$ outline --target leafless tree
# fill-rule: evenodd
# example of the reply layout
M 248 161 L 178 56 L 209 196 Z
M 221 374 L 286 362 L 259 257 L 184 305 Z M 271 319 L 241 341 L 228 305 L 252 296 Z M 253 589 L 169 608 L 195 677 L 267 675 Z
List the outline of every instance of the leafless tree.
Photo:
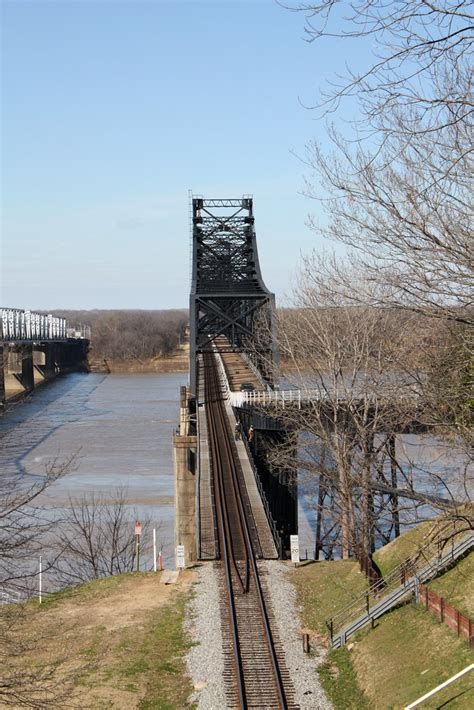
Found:
M 399 433 L 410 430 L 414 423 L 432 430 L 436 421 L 432 401 L 427 396 L 426 360 L 438 351 L 443 342 L 432 321 L 397 309 L 349 303 L 331 281 L 331 269 L 336 269 L 335 279 L 343 269 L 336 261 L 312 258 L 306 261 L 300 274 L 291 310 L 280 312 L 279 323 L 282 375 L 307 394 L 303 408 L 289 406 L 278 413 L 297 437 L 280 446 L 273 446 L 269 454 L 271 464 L 294 472 L 300 481 L 306 476 L 319 482 L 317 546 L 326 535 L 327 546 L 341 545 L 344 558 L 354 549 L 369 557 L 377 538 L 388 540 L 394 534 L 399 534 L 401 522 L 417 522 L 435 514 L 463 521 L 467 527 L 474 525 L 472 515 L 466 515 L 466 505 L 471 501 L 472 485 L 469 456 L 451 477 L 437 473 L 434 467 L 412 459 L 401 447 Z M 363 276 L 351 268 L 351 279 L 355 287 Z M 448 427 L 449 419 L 444 412 L 444 422 Z
M 174 352 L 182 340 L 184 328 L 188 321 L 188 313 L 183 310 L 95 310 L 93 311 L 62 311 L 57 313 L 65 316 L 72 322 L 80 322 L 91 326 L 92 332 L 92 357 L 99 359 L 105 358 L 114 360 L 141 360 L 158 357 L 167 357 Z
M 367 277 L 350 294 L 354 302 L 381 304 L 413 309 L 431 317 L 448 318 L 463 324 L 473 324 L 472 286 L 473 276 L 472 220 L 472 113 L 473 105 L 471 47 L 474 35 L 474 20 L 469 3 L 450 0 L 401 0 L 355 0 L 351 2 L 325 0 L 293 4 L 291 8 L 304 13 L 307 40 L 320 43 L 325 37 L 357 49 L 361 44 L 374 55 L 360 71 L 353 69 L 324 88 L 316 104 L 337 122 L 345 100 L 350 98 L 353 118 L 348 131 L 328 124 L 327 134 L 335 150 L 329 151 L 315 141 L 308 145 L 307 160 L 312 173 L 308 178 L 306 193 L 326 206 L 327 220 L 310 220 L 317 232 L 341 241 L 354 250 L 352 261 L 358 260 Z M 349 54 L 347 64 L 354 68 L 354 53 Z M 378 292 L 372 288 L 373 282 L 383 287 Z
M 32 561 L 38 557 L 53 526 L 53 522 L 40 498 L 47 489 L 73 468 L 77 455 L 76 453 L 64 460 L 56 459 L 47 463 L 44 475 L 40 476 L 32 484 L 29 476 L 25 479 L 0 478 L 0 586 L 9 590 L 24 593 L 37 573 L 36 565 L 32 567 Z M 52 564 L 50 559 L 45 565 Z
M 357 68 L 353 51 L 346 65 L 346 76 L 335 76 L 322 91 L 315 105 L 329 113 L 337 112 L 344 100 L 356 96 L 360 110 L 359 122 L 373 139 L 373 127 L 381 131 L 374 144 L 378 146 L 395 133 L 399 135 L 417 137 L 426 132 L 439 132 L 451 125 L 468 121 L 472 111 L 471 75 L 470 56 L 474 34 L 474 17 L 470 2 L 451 0 L 320 0 L 316 2 L 293 2 L 280 4 L 305 15 L 305 37 L 310 42 L 322 42 L 329 37 L 343 53 L 345 45 L 349 51 L 364 47 L 367 59 Z
M 61 526 L 56 546 L 61 551 L 54 568 L 62 584 L 77 584 L 90 580 L 132 571 L 134 564 L 136 551 L 134 532 L 134 524 L 137 513 L 130 509 L 127 490 L 119 487 L 110 497 L 103 494 L 86 495 L 78 499 L 69 499 L 69 509 Z M 150 521 L 142 519 L 142 534 L 145 538 Z
M 31 665 L 25 662 L 25 656 L 32 654 L 45 640 L 48 634 L 46 629 L 42 638 L 32 638 L 28 633 L 27 610 L 23 602 L 37 578 L 37 563 L 39 555 L 43 554 L 45 571 L 50 570 L 55 561 L 54 557 L 46 554 L 55 522 L 44 504 L 43 494 L 60 478 L 72 470 L 78 453 L 65 460 L 56 459 L 47 463 L 44 474 L 31 483 L 31 477 L 13 479 L 4 477 L 0 478 L 0 592 L 1 596 L 0 619 L 0 706 L 40 708 L 47 707 L 67 707 L 71 692 L 68 684 L 58 682 L 58 663 L 38 662 Z M 74 662 L 68 666 L 69 678 L 71 682 L 78 664 Z M 63 661 L 70 661 L 65 653 Z

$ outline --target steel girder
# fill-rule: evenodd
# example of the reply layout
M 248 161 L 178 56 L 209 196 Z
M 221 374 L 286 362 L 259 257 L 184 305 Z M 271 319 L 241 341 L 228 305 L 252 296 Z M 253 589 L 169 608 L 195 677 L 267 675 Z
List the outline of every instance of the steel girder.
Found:
M 192 220 L 193 224 L 192 245 L 192 284 L 190 300 L 190 389 L 196 394 L 197 382 L 197 358 L 198 354 L 212 349 L 215 339 L 222 335 L 227 339 L 229 350 L 247 353 L 270 384 L 277 355 L 274 327 L 275 297 L 264 284 L 259 265 L 254 222 L 252 198 L 244 196 L 240 199 L 209 199 L 194 197 L 192 201 Z

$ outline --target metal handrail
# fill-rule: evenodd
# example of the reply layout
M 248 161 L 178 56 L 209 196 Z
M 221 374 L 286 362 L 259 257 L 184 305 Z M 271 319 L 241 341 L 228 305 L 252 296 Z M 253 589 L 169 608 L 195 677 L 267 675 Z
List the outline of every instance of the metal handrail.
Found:
M 441 555 L 431 560 L 421 557 L 430 546 L 429 542 L 415 555 L 407 559 L 392 570 L 389 574 L 370 586 L 336 614 L 325 621 L 332 639 L 337 629 L 342 629 L 361 614 L 370 612 L 370 597 L 377 598 L 377 604 L 399 587 L 410 585 L 410 578 L 421 572 L 426 576 L 431 572 L 436 573 Z M 451 548 L 451 555 L 460 546 L 471 541 L 471 545 L 474 545 L 474 533 L 470 532 Z M 379 595 L 383 588 L 383 596 Z
M 349 396 L 352 400 L 358 396 L 356 390 L 348 392 L 344 390 L 339 391 L 331 388 L 307 389 L 269 390 L 265 391 L 257 390 L 241 392 L 230 392 L 230 398 L 233 406 L 254 405 L 266 406 L 267 405 L 280 405 L 283 409 L 288 405 L 292 405 L 297 406 L 299 410 L 304 402 L 326 401 L 330 398 L 337 398 L 337 400 L 342 402 L 347 400 Z M 397 392 L 397 402 L 406 401 L 411 402 L 419 400 L 419 393 L 414 391 L 410 394 L 401 395 Z M 365 392 L 361 389 L 360 397 L 368 401 L 378 402 L 381 398 L 379 393 L 371 392 Z M 385 396 L 388 398 L 393 396 L 393 392 L 387 392 Z

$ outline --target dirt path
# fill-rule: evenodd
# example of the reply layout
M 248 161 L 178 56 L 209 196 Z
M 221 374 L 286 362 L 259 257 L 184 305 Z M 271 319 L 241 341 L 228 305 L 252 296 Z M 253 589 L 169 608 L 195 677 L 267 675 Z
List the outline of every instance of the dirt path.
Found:
M 152 695 L 167 693 L 167 672 L 172 685 L 178 672 L 181 676 L 183 669 L 180 653 L 187 648 L 181 629 L 184 600 L 189 594 L 196 575 L 191 571 L 184 571 L 175 585 L 160 584 L 160 574 L 134 574 L 104 579 L 51 597 L 41 607 L 34 602 L 16 611 L 17 617 L 10 627 L 17 646 L 23 645 L 23 651 L 17 658 L 10 654 L 8 668 L 9 674 L 27 673 L 37 676 L 38 694 L 46 702 L 51 697 L 53 707 L 138 709 L 142 701 Z M 6 621 L 4 610 L 0 614 L 0 624 Z M 186 694 L 186 682 L 183 678 L 181 690 Z M 28 685 L 35 691 L 35 683 L 31 678 Z M 154 677 L 160 674 L 159 683 Z

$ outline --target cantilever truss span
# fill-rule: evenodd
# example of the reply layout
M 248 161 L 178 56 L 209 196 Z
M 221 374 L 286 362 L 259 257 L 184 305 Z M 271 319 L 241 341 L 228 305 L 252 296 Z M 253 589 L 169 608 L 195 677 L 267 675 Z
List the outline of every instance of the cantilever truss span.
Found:
M 192 286 L 190 300 L 190 387 L 194 394 L 197 389 L 197 355 L 212 349 L 214 340 L 219 336 L 225 336 L 231 350 L 246 353 L 267 381 L 272 384 L 274 365 L 277 359 L 276 342 L 274 330 L 274 295 L 267 289 L 262 278 L 258 258 L 253 211 L 253 200 L 249 196 L 238 199 L 208 199 L 200 197 L 192 197 L 192 221 L 193 225 L 192 244 Z

